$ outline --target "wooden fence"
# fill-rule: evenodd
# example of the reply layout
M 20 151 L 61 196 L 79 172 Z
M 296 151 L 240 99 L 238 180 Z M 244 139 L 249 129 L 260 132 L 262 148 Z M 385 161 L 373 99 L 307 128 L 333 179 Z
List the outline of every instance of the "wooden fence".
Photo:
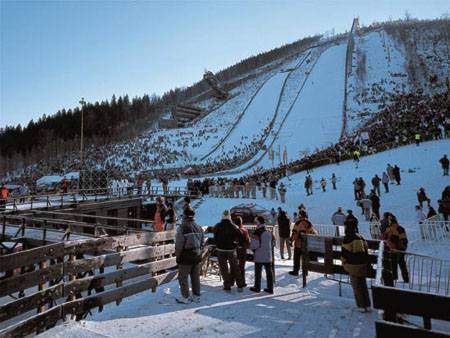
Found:
M 60 320 L 64 320 L 67 315 L 72 315 L 79 319 L 86 315 L 93 307 L 101 310 L 104 305 L 115 301 L 118 305 L 123 298 L 148 290 L 155 291 L 158 285 L 169 282 L 177 277 L 176 263 L 174 255 L 174 230 L 165 232 L 143 232 L 123 236 L 109 237 L 55 243 L 16 253 L 0 256 L 0 293 L 0 298 L 19 293 L 19 298 L 0 306 L 0 323 L 4 328 L 0 332 L 0 336 L 10 337 L 23 336 L 42 331 L 53 326 Z M 124 268 L 124 264 L 131 262 L 142 262 L 137 265 L 129 264 Z M 19 269 L 20 273 L 15 272 Z
M 343 237 L 335 237 L 308 235 L 301 234 L 302 248 L 302 254 L 301 258 L 302 266 L 303 288 L 307 286 L 307 277 L 308 271 L 322 273 L 328 275 L 338 274 L 341 275 L 348 275 L 341 263 L 341 246 L 343 241 Z M 376 251 L 379 249 L 379 241 L 375 240 L 367 240 L 369 251 L 369 262 L 371 267 L 368 271 L 368 278 L 375 278 L 378 255 Z

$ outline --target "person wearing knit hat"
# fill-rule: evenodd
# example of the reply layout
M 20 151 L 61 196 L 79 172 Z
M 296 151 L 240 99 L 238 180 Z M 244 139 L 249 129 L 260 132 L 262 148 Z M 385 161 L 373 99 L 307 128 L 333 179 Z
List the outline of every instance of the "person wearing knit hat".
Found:
M 265 225 L 265 219 L 261 216 L 256 217 L 257 228 L 251 236 L 250 248 L 254 253 L 255 271 L 254 286 L 250 288 L 251 291 L 256 292 L 260 292 L 261 284 L 262 267 L 264 267 L 266 273 L 267 287 L 263 290 L 273 295 L 273 272 L 271 264 L 272 264 L 272 250 L 275 244 L 275 239 L 272 233 L 266 230 Z
M 231 214 L 229 210 L 225 210 L 222 214 L 222 220 L 214 226 L 213 230 L 220 271 L 223 278 L 223 284 L 225 292 L 230 292 L 235 280 L 240 293 L 244 285 L 244 282 L 242 276 L 239 272 L 239 268 L 236 249 L 237 249 L 239 243 L 242 242 L 242 233 L 236 225 L 231 220 Z
M 179 303 L 186 304 L 190 302 L 200 302 L 200 273 L 202 254 L 204 247 L 204 236 L 202 228 L 194 221 L 195 211 L 191 208 L 186 208 L 184 211 L 184 215 L 182 223 L 177 230 L 175 241 L 175 247 L 176 261 L 178 265 L 178 278 L 181 296 L 175 300 Z M 191 280 L 192 292 L 191 298 L 189 297 L 189 276 Z

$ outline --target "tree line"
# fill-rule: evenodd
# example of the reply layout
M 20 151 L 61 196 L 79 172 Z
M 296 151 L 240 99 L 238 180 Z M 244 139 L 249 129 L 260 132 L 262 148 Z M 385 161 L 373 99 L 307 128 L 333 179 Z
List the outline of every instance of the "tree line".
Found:
M 149 128 L 164 113 L 168 111 L 177 104 L 191 99 L 209 89 L 206 81 L 202 80 L 190 86 L 182 88 L 176 88 L 165 93 L 161 96 L 153 95 L 146 95 L 129 99 L 128 94 L 117 98 L 114 94 L 110 100 L 92 103 L 87 103 L 84 107 L 84 136 L 86 145 L 93 144 L 99 146 L 126 140 L 136 136 L 144 130 Z M 8 126 L 0 129 L 0 173 L 4 174 L 11 170 L 36 163 L 36 160 L 43 160 L 78 150 L 79 145 L 81 116 L 80 106 L 68 110 L 63 109 L 50 116 L 43 115 L 36 121 L 32 120 L 25 126 Z M 240 76 L 266 64 L 300 50 L 320 38 L 320 36 L 315 36 L 302 39 L 245 59 L 217 73 L 218 77 L 221 81 L 228 81 L 235 77 Z

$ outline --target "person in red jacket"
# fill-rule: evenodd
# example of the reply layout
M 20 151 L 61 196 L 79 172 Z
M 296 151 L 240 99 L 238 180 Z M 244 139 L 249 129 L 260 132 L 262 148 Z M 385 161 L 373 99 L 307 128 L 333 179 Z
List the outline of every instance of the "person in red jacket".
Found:
M 2 184 L 1 188 L 0 189 L 0 210 L 5 210 L 6 208 L 6 203 L 9 196 L 9 191 L 6 186 Z

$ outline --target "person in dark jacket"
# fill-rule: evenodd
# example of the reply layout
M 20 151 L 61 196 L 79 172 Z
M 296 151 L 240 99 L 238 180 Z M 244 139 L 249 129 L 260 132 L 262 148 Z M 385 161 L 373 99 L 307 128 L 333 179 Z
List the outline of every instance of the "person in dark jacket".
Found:
M 348 211 L 347 209 L 347 214 L 346 218 L 344 222 L 345 227 L 347 227 L 349 226 L 355 229 L 356 232 L 359 233 L 358 224 L 359 222 L 357 218 L 353 215 L 353 211 L 349 209 Z
M 364 312 L 368 312 L 371 305 L 366 280 L 368 264 L 369 263 L 368 256 L 368 246 L 366 241 L 361 235 L 357 233 L 355 226 L 350 225 L 345 228 L 345 236 L 343 240 L 341 258 L 344 269 L 350 276 L 351 283 L 357 307 L 361 309 Z
M 167 210 L 163 197 L 158 196 L 156 199 L 156 208 L 154 220 L 154 231 L 164 231 L 165 227 L 166 211 Z
M 248 231 L 244 225 L 241 217 L 237 217 L 235 222 L 241 232 L 242 233 L 240 242 L 238 243 L 237 254 L 239 266 L 239 272 L 241 276 L 243 282 L 243 286 L 246 287 L 245 268 L 247 257 L 247 250 L 249 249 L 250 243 L 250 239 Z
M 439 161 L 441 164 L 443 171 L 443 175 L 445 176 L 449 176 L 449 166 L 450 162 L 446 155 L 444 155 Z
M 406 264 L 405 259 L 405 255 L 402 251 L 406 251 L 408 243 L 407 235 L 405 229 L 399 225 L 395 217 L 391 219 L 391 223 L 382 234 L 381 238 L 385 243 L 387 248 L 393 251 L 392 258 L 392 273 L 395 280 L 398 278 L 398 267 L 400 267 L 402 278 L 404 283 L 409 283 L 409 275 Z
M 175 226 L 177 219 L 176 213 L 173 205 L 170 201 L 167 205 L 166 216 L 166 221 L 165 230 L 171 230 L 175 228 Z
M 277 219 L 279 236 L 280 240 L 280 251 L 281 259 L 284 259 L 284 248 L 286 244 L 288 255 L 288 259 L 290 260 L 292 256 L 290 242 L 290 231 L 291 223 L 286 211 L 285 211 L 280 208 L 278 208 L 278 217 Z
M 397 185 L 400 185 L 401 183 L 401 179 L 400 168 L 396 165 L 394 165 L 393 172 Z
M 450 209 L 450 185 L 447 185 L 442 192 L 441 197 L 442 198 L 438 200 L 438 212 L 441 213 L 445 221 L 449 221 Z
M 435 209 L 430 205 L 429 204 L 427 218 L 431 218 L 438 215 L 437 214 L 437 213 Z
M 175 241 L 175 247 L 176 261 L 178 265 L 178 279 L 180 287 L 181 297 L 177 298 L 177 302 L 186 304 L 190 301 L 199 302 L 200 298 L 200 269 L 204 244 L 204 235 L 202 229 L 195 221 L 195 210 L 188 208 L 184 209 L 183 221 L 181 225 L 177 230 Z M 188 278 L 190 275 L 192 290 L 192 297 L 189 298 L 189 287 Z
M 376 193 L 374 189 L 372 189 L 370 194 L 369 197 L 372 203 L 372 211 L 379 220 L 380 218 L 380 199 Z
M 230 210 L 225 210 L 223 213 L 221 222 L 220 222 L 214 226 L 213 230 L 220 271 L 223 279 L 224 290 L 229 292 L 236 281 L 239 293 L 243 291 L 244 282 L 240 273 L 239 272 L 238 262 L 236 248 L 237 250 L 238 245 L 242 240 L 242 233 L 236 225 L 231 220 Z
M 373 190 L 375 191 L 378 196 L 380 196 L 380 188 L 381 178 L 376 174 L 372 179 L 371 181 L 373 186 Z
M 380 221 L 380 230 L 381 234 L 385 232 L 388 227 L 394 222 L 396 222 L 396 218 L 393 214 L 389 212 L 385 212 L 383 215 L 383 217 Z
M 422 186 L 417 193 L 417 197 L 420 207 L 423 208 L 423 202 L 427 202 L 427 203 L 429 206 L 431 201 L 428 197 L 426 193 L 424 188 Z

